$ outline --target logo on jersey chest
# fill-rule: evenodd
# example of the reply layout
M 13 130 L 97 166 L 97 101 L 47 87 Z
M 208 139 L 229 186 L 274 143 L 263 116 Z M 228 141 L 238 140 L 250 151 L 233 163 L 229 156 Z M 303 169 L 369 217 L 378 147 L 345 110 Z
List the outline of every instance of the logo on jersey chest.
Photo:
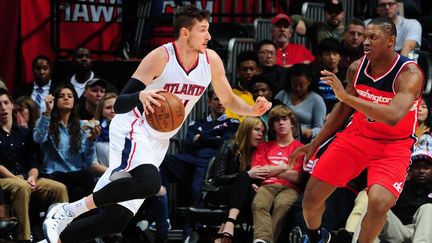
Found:
M 179 94 L 195 96 L 201 96 L 204 92 L 206 87 L 204 86 L 194 84 L 182 83 L 166 83 L 164 87 L 162 88 L 169 92 L 175 94 Z

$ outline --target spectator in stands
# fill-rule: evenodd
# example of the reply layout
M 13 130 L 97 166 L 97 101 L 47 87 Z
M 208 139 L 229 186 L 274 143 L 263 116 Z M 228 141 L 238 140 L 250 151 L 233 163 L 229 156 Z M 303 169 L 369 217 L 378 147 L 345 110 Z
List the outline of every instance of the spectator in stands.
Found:
M 411 155 L 411 164 L 410 169 L 413 177 L 406 181 L 401 194 L 395 204 L 387 214 L 387 220 L 381 232 L 378 237 L 381 242 L 430 242 L 432 238 L 432 231 L 430 230 L 432 210 L 432 200 L 431 196 L 432 186 L 432 155 L 431 151 L 422 150 L 418 150 Z M 359 228 L 357 228 L 353 238 L 357 240 Z
M 96 143 L 96 159 L 98 164 L 94 165 L 92 169 L 96 174 L 101 175 L 104 173 L 109 165 L 109 129 L 110 123 L 112 119 L 115 115 L 114 107 L 113 106 L 117 97 L 117 93 L 110 92 L 105 94 L 105 95 L 99 102 L 96 108 L 95 114 L 95 118 L 99 121 L 101 130 L 100 134 L 97 138 Z
M 377 6 L 376 10 L 378 15 L 382 17 L 387 17 L 391 18 L 393 22 L 396 26 L 397 32 L 395 50 L 402 55 L 409 57 L 409 53 L 413 50 L 421 45 L 422 27 L 419 22 L 415 19 L 407 19 L 399 15 L 398 16 L 399 7 L 399 3 L 395 0 L 377 0 Z M 364 22 L 367 24 L 372 20 L 370 18 Z
M 282 231 L 286 214 L 298 197 L 299 190 L 299 186 L 302 176 L 303 158 L 299 157 L 294 167 L 288 166 L 290 156 L 295 149 L 303 144 L 294 138 L 298 123 L 294 113 L 291 109 L 283 105 L 278 105 L 271 109 L 269 116 L 269 132 L 274 134 L 275 140 L 260 143 L 252 157 L 251 168 L 268 168 L 269 174 L 261 183 L 253 200 L 252 207 L 254 231 L 253 243 L 258 243 L 277 242 Z
M 35 80 L 33 82 L 25 84 L 20 88 L 18 88 L 14 94 L 15 99 L 21 96 L 29 96 L 36 102 L 41 113 L 45 111 L 45 104 L 44 99 L 47 95 L 51 93 L 57 88 L 59 84 L 51 80 L 52 70 L 52 63 L 50 59 L 43 55 L 33 58 L 32 69 Z
M 308 19 L 300 15 L 293 15 L 292 17 L 296 25 L 296 32 L 301 35 L 307 35 L 312 45 L 313 53 L 315 53 L 319 43 L 325 38 L 332 37 L 341 40 L 343 36 L 345 25 L 344 27 L 344 23 L 345 13 L 341 2 L 337 0 L 326 0 L 324 7 L 324 23 L 312 19 Z
M 320 81 L 321 76 L 320 72 L 323 70 L 329 71 L 335 74 L 339 79 L 339 80 L 343 80 L 343 85 L 346 86 L 345 78 L 346 74 L 346 69 L 340 69 L 339 64 L 341 60 L 341 44 L 337 39 L 333 38 L 324 38 L 320 43 L 318 47 L 318 54 L 320 62 L 313 71 L 313 85 L 318 86 L 319 93 L 322 97 L 326 105 L 327 114 L 332 110 L 334 106 L 338 101 L 332 87 Z
M 260 73 L 266 76 L 266 77 L 271 83 L 274 92 L 276 93 L 283 89 L 285 85 L 287 73 L 287 69 L 280 66 L 276 64 L 276 45 L 272 41 L 268 40 L 264 40 L 259 43 L 257 48 L 258 52 L 258 64 L 260 69 Z
M 281 13 L 272 18 L 272 30 L 271 28 L 272 37 L 277 49 L 276 52 L 276 64 L 288 68 L 295 64 L 300 63 L 308 64 L 314 61 L 315 58 L 310 51 L 300 44 L 289 43 L 292 36 L 292 26 L 291 28 L 292 21 L 290 17 L 283 13 Z
M 340 69 L 346 70 L 352 62 L 360 58 L 364 55 L 363 46 L 365 26 L 361 20 L 354 18 L 346 25 L 345 31 L 343 35 L 342 46 L 341 60 L 339 66 Z
M 274 95 L 273 89 L 270 82 L 265 75 L 260 74 L 253 77 L 249 85 L 253 98 L 253 100 L 255 100 L 260 96 L 261 96 L 265 97 L 268 101 L 272 102 L 272 106 L 275 106 L 282 103 L 278 100 L 274 100 L 274 98 L 273 93 Z M 261 116 L 262 121 L 263 120 L 267 125 L 268 123 L 268 117 L 270 110 Z
M 258 57 L 255 51 L 245 51 L 240 53 L 237 57 L 237 67 L 238 78 L 232 88 L 234 94 L 235 94 L 251 105 L 254 103 L 254 99 L 252 98 L 252 94 L 248 91 L 249 83 L 252 77 L 257 74 L 258 70 Z M 235 113 L 228 109 L 225 110 L 226 115 L 230 118 L 235 118 L 241 120 L 245 117 Z
M 57 89 L 53 95 L 49 95 L 45 98 L 46 106 L 46 110 L 37 122 L 33 134 L 34 140 L 41 146 L 42 155 L 41 176 L 61 182 L 67 186 L 70 200 L 76 200 L 92 192 L 95 182 L 93 176 L 88 170 L 95 158 L 95 140 L 100 132 L 100 127 L 96 126 L 92 128 L 85 126 L 84 122 L 79 120 L 77 109 L 77 101 L 76 94 L 73 87 L 68 84 L 65 84 Z
M 11 217 L 10 212 L 10 208 L 8 204 L 7 203 L 6 196 L 4 190 L 3 190 L 0 185 L 0 235 L 4 235 L 8 233 L 16 226 L 18 222 L 16 217 Z
M 201 190 L 207 168 L 208 162 L 215 154 L 225 141 L 231 140 L 239 125 L 239 121 L 236 119 L 226 118 L 225 109 L 214 91 L 210 89 L 208 92 L 208 103 L 210 114 L 204 119 L 199 119 L 190 123 L 184 145 L 186 151 L 171 155 L 166 155 L 160 167 L 161 180 L 164 187 L 168 189 L 169 183 L 178 182 L 191 182 L 192 190 L 192 205 L 197 205 L 200 201 L 202 193 Z M 167 194 L 159 196 L 160 206 L 164 207 L 164 215 L 168 216 L 168 203 Z M 168 227 L 167 218 L 160 219 L 162 226 Z M 190 236 L 191 231 L 185 231 L 184 238 Z M 167 228 L 160 230 L 166 233 Z
M 36 121 L 38 120 L 40 116 L 40 112 L 37 103 L 30 97 L 26 96 L 22 96 L 17 99 L 16 98 L 15 105 L 17 107 L 14 107 L 15 113 L 15 119 L 17 124 L 23 127 L 28 128 L 31 132 L 35 126 Z
M 411 158 L 412 164 L 410 168 L 412 172 L 412 178 L 406 181 L 402 192 L 394 207 L 389 212 L 387 216 L 387 221 L 379 237 L 382 242 L 430 242 L 432 239 L 432 232 L 430 229 L 432 217 L 432 200 L 431 196 L 432 186 L 432 155 L 431 151 L 420 150 L 412 154 Z
M 227 220 L 220 227 L 215 242 L 232 242 L 236 222 L 240 213 L 246 218 L 251 216 L 251 205 L 255 192 L 258 187 L 256 183 L 269 175 L 268 170 L 264 167 L 259 167 L 251 168 L 251 160 L 253 151 L 263 139 L 266 131 L 265 123 L 261 119 L 254 117 L 246 117 L 240 125 L 232 140 L 226 141 L 216 155 L 215 160 L 212 165 L 208 167 L 208 177 L 204 182 L 203 188 L 204 200 L 207 204 L 216 205 L 228 205 L 229 210 Z
M 87 82 L 96 78 L 101 78 L 91 70 L 92 66 L 92 62 L 91 53 L 89 49 L 82 47 L 80 47 L 75 50 L 73 57 L 73 61 L 74 73 L 69 79 L 66 83 L 72 84 L 76 93 L 78 98 L 80 98 L 84 92 Z
M 416 149 L 419 150 L 423 150 L 432 151 L 432 143 L 431 128 L 432 124 L 431 115 L 432 114 L 431 109 L 430 98 L 428 97 L 423 97 L 419 108 L 418 115 L 418 126 L 416 132 L 416 136 L 418 140 L 416 144 Z
M 306 143 L 316 136 L 321 129 L 323 125 L 326 113 L 326 106 L 321 96 L 311 90 L 312 79 L 310 70 L 308 65 L 304 64 L 297 64 L 290 68 L 290 81 L 285 90 L 280 91 L 275 97 L 275 99 L 279 100 L 293 110 L 301 125 L 302 142 Z
M 83 120 L 90 120 L 95 118 L 96 108 L 99 102 L 104 96 L 106 92 L 107 82 L 102 79 L 97 78 L 90 80 L 86 83 L 84 91 L 79 103 L 78 110 L 79 118 Z
M 7 90 L 0 89 L 0 111 L 2 115 L 0 118 L 0 155 L 1 159 L 0 164 L 0 187 L 10 195 L 13 210 L 18 220 L 18 224 L 16 230 L 16 240 L 19 242 L 31 242 L 31 231 L 29 215 L 29 207 L 30 199 L 46 203 L 48 205 L 52 203 L 68 201 L 67 189 L 63 184 L 55 181 L 39 177 L 38 160 L 36 151 L 37 147 L 32 138 L 31 131 L 23 127 L 16 125 L 13 119 L 13 104 L 12 99 Z

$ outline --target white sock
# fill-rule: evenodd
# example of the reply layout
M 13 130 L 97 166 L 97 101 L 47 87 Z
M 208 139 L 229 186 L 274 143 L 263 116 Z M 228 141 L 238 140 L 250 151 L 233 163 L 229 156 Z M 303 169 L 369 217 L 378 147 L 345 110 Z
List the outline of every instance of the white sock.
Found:
M 85 202 L 85 198 L 83 198 L 79 200 L 65 205 L 63 207 L 65 210 L 74 214 L 74 217 L 77 217 L 82 214 L 90 210 L 87 207 Z

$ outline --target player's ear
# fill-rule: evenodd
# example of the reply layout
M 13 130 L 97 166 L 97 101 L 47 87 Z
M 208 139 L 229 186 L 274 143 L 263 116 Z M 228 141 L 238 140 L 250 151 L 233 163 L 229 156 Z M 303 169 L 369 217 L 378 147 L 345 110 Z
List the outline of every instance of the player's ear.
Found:
M 180 30 L 180 35 L 187 37 L 188 37 L 189 33 L 189 31 L 186 27 L 182 27 Z
M 394 36 L 390 36 L 388 42 L 388 47 L 392 47 L 391 46 L 395 47 L 396 45 L 396 37 Z

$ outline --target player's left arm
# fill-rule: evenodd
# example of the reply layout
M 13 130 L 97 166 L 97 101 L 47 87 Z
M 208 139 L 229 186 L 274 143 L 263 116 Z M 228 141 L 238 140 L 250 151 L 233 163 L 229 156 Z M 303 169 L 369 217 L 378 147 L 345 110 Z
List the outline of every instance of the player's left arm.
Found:
M 323 76 L 322 79 L 333 88 L 338 99 L 342 102 L 363 113 L 371 119 L 394 126 L 405 116 L 412 107 L 415 100 L 418 99 L 422 92 L 424 77 L 417 65 L 411 63 L 406 65 L 397 78 L 395 82 L 395 87 L 394 87 L 396 94 L 388 105 L 371 102 L 362 99 L 345 92 L 341 83 L 333 73 L 333 75 L 326 71 L 322 71 Z
M 251 106 L 239 97 L 233 93 L 232 89 L 226 77 L 225 73 L 225 69 L 221 60 L 217 53 L 212 50 L 207 49 L 209 60 L 211 67 L 212 85 L 215 92 L 219 98 L 224 107 L 231 110 L 235 113 L 248 116 L 260 116 L 266 112 L 267 110 L 271 108 L 271 103 L 263 97 L 258 97 L 253 106 Z

